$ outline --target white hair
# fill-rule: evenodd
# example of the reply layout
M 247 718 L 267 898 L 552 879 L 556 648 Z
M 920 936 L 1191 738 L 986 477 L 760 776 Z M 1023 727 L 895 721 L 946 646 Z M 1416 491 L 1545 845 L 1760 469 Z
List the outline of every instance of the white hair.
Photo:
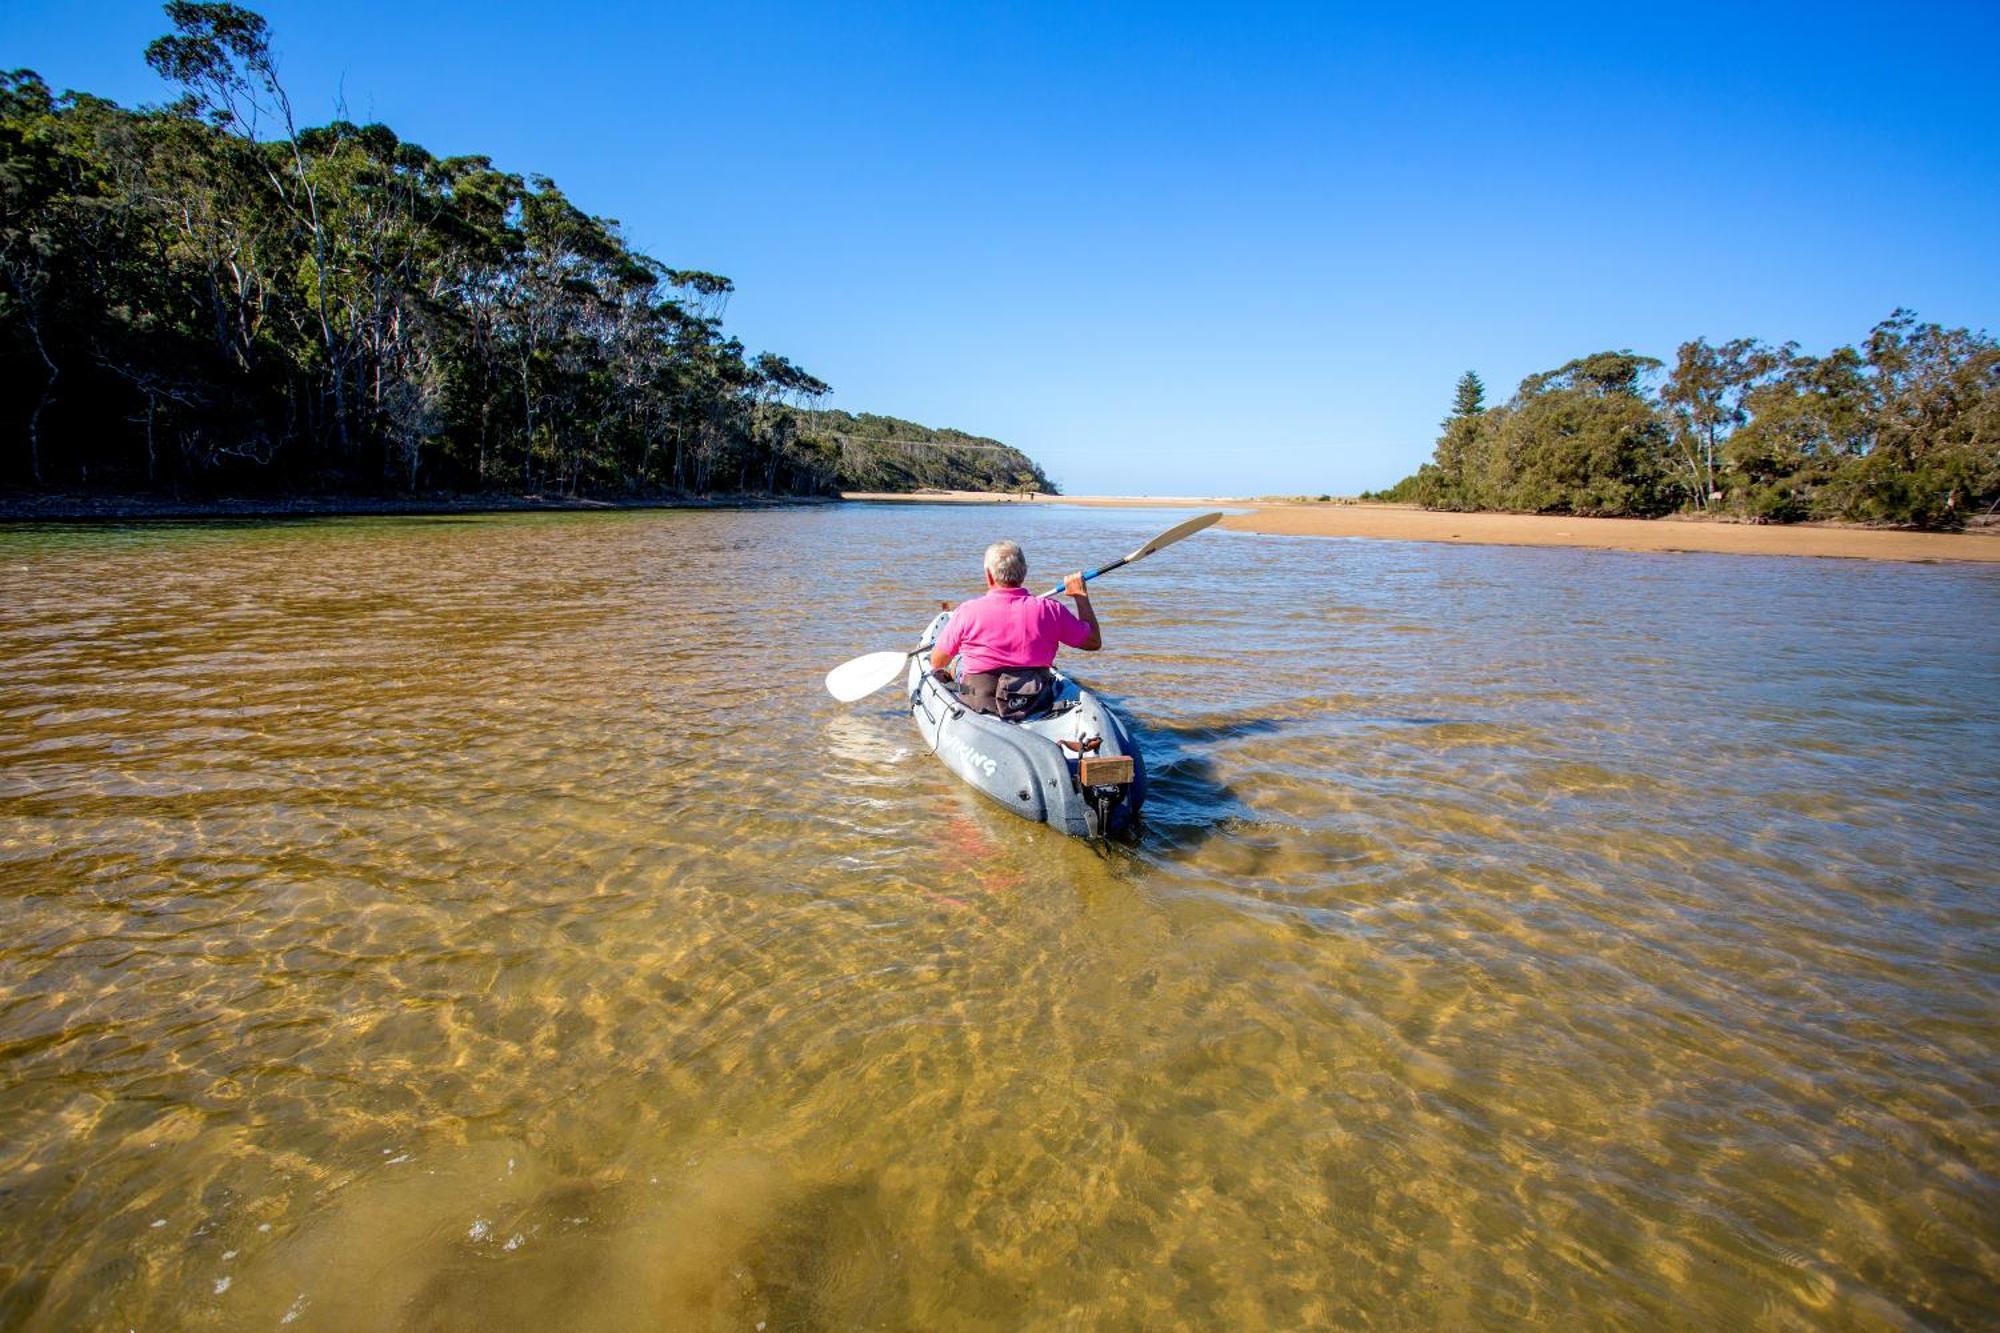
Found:
M 1024 582 L 1027 571 L 1027 562 L 1021 547 L 1011 540 L 1002 540 L 994 543 L 985 550 L 984 567 L 998 586 L 1018 587 Z

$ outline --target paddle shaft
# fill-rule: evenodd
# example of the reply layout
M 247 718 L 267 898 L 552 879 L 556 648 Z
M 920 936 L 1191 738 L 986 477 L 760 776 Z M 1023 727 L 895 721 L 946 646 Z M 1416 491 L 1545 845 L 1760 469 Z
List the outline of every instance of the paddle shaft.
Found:
M 1130 563 L 1132 557 L 1128 556 L 1117 560 L 1100 568 L 1084 572 L 1082 576 L 1085 583 L 1123 566 Z M 1053 598 L 1064 593 L 1066 585 L 1060 584 L 1042 596 Z

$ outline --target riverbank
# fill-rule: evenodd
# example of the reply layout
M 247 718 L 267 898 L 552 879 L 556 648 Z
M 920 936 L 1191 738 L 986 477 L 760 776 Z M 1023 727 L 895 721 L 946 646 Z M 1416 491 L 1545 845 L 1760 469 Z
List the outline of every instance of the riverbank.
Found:
M 647 509 L 732 509 L 822 505 L 833 502 L 829 497 L 809 496 L 667 494 L 615 499 L 531 495 L 523 496 L 442 493 L 407 497 L 344 496 L 340 495 L 194 499 L 138 495 L 110 496 L 68 495 L 0 495 L 0 522 L 111 522 L 354 516 L 409 516 L 525 512 L 558 512 Z
M 1401 505 L 1296 502 L 1200 497 L 1015 496 L 962 492 L 928 492 L 897 496 L 846 494 L 848 500 L 948 503 L 1016 503 L 1130 507 L 1225 507 L 1235 510 L 1222 521 L 1225 528 L 1266 534 L 1501 545 L 1558 546 L 1656 552 L 1685 552 L 1935 562 L 2000 562 L 2000 527 L 1989 526 L 1958 533 L 1922 532 L 1838 524 L 1757 525 L 1701 518 L 1627 519 L 1493 513 L 1450 513 Z
M 2000 563 L 2000 524 L 1955 533 L 1922 532 L 1838 524 L 1757 525 L 1699 518 L 1625 519 L 1491 513 L 1449 513 L 1399 505 L 1279 501 L 1211 496 L 1146 497 L 1025 494 L 964 491 L 922 491 L 910 493 L 844 493 L 839 499 L 866 503 L 1032 505 L 1128 508 L 1222 507 L 1233 511 L 1222 521 L 1225 528 L 1262 534 L 1503 545 L 1556 546 L 1658 552 L 1693 552 L 1932 562 Z M 814 506 L 832 502 L 829 497 L 755 495 L 661 495 L 624 499 L 539 496 L 437 494 L 407 497 L 323 496 L 193 499 L 150 496 L 0 495 L 0 522 L 130 522 L 660 509 L 727 509 Z

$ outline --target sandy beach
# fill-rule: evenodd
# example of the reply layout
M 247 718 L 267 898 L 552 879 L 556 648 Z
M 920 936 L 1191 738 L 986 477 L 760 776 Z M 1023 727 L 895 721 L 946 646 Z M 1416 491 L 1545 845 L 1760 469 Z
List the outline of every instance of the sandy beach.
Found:
M 1128 507 L 1210 506 L 1231 509 L 1222 526 L 1241 531 L 1287 535 L 1511 545 L 1561 546 L 1638 551 L 1800 556 L 1930 562 L 2000 562 L 2000 528 L 1990 526 L 1959 533 L 1934 533 L 1831 524 L 1759 525 L 1691 518 L 1647 520 L 1513 514 L 1435 512 L 1409 506 L 1350 503 L 1304 503 L 1218 497 L 1137 497 L 1017 495 L 938 491 L 903 495 L 848 493 L 848 500 L 912 503 L 1039 504 Z
M 1229 511 L 1221 526 L 1241 531 L 1279 535 L 1510 545 L 1560 546 L 1637 551 L 1805 556 L 1927 562 L 2000 562 L 2000 524 L 1988 524 L 1958 533 L 1933 533 L 1837 524 L 1758 525 L 1693 518 L 1646 520 L 1493 513 L 1448 513 L 1401 505 L 1289 501 L 1217 496 L 1062 496 L 964 491 L 926 491 L 910 493 L 847 492 L 841 499 L 884 504 L 1045 505 L 1133 508 L 1219 508 Z M 399 516 L 523 511 L 646 508 L 724 508 L 806 506 L 827 502 L 813 497 L 669 496 L 605 501 L 554 496 L 437 495 L 402 497 L 291 497 L 179 501 L 147 496 L 0 496 L 0 522 L 51 521 L 65 522 L 289 518 L 349 515 Z

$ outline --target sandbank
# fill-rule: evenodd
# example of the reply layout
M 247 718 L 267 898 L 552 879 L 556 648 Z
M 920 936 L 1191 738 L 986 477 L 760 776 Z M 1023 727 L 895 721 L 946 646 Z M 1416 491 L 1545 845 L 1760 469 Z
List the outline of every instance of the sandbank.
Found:
M 1237 498 L 1210 496 L 1116 496 L 1054 495 L 1038 492 L 997 492 L 924 489 L 912 492 L 841 492 L 841 500 L 877 503 L 1017 504 L 1068 505 L 1094 507 L 1251 507 L 1261 502 Z
M 1800 556 L 1928 562 L 2000 562 L 2000 526 L 1982 526 L 1958 533 L 1921 532 L 1830 523 L 1763 525 L 1695 518 L 1627 519 L 1493 513 L 1447 513 L 1400 505 L 1330 502 L 1294 502 L 1218 497 L 1138 497 L 1018 495 L 956 491 L 901 494 L 848 493 L 845 499 L 910 503 L 1057 504 L 1118 507 L 1218 507 L 1232 510 L 1221 525 L 1239 531 L 1283 535 L 1508 545 L 1559 546 L 1651 552 L 1696 552 L 1777 556 Z

